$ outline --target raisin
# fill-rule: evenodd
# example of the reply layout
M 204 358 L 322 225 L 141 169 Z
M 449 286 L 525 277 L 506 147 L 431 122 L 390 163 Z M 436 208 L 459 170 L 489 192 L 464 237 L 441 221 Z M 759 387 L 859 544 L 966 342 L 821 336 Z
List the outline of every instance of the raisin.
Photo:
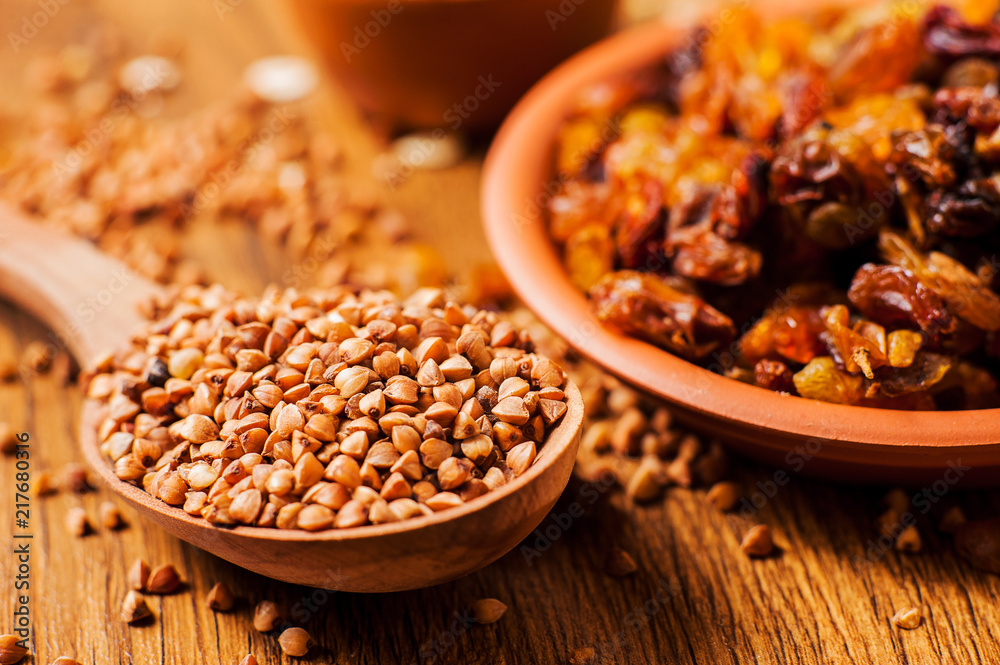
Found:
M 862 377 L 853 375 L 838 369 L 833 359 L 827 356 L 821 356 L 813 359 L 802 369 L 794 375 L 793 379 L 795 387 L 799 395 L 803 397 L 841 404 L 855 404 L 865 397 Z
M 698 184 L 682 189 L 680 201 L 671 210 L 667 225 L 668 229 L 664 247 L 667 256 L 672 259 L 672 268 L 677 274 L 696 279 L 727 285 L 741 284 L 759 275 L 763 258 L 758 251 L 744 244 L 728 240 L 717 229 L 731 236 L 742 235 L 741 229 L 750 225 L 740 220 L 742 213 L 736 190 L 730 186 L 712 186 Z
M 754 369 L 755 385 L 778 392 L 795 393 L 793 373 L 786 364 L 780 361 L 764 359 L 756 363 Z
M 934 335 L 946 334 L 954 328 L 951 315 L 942 299 L 919 280 L 913 272 L 898 266 L 879 265 L 868 263 L 860 267 L 855 275 L 848 293 L 851 303 L 866 317 L 887 327 L 919 329 Z
M 944 5 L 936 5 L 930 9 L 923 19 L 922 28 L 924 46 L 929 53 L 942 56 L 961 57 L 971 56 L 994 57 L 1000 56 L 1000 26 L 992 22 L 981 25 L 974 25 L 966 23 L 955 9 Z
M 987 233 L 995 228 L 1000 217 L 1000 195 L 992 179 L 966 181 L 955 191 L 933 191 L 926 199 L 927 212 L 926 227 L 928 231 L 946 236 L 969 237 L 976 237 Z
M 884 331 L 879 340 L 875 340 L 872 335 L 866 335 L 850 325 L 850 315 L 846 307 L 842 305 L 825 308 L 822 313 L 826 327 L 822 337 L 826 342 L 832 358 L 849 372 L 853 374 L 861 373 L 870 379 L 874 377 L 874 370 L 888 363 L 884 341 Z
M 633 271 L 619 271 L 609 274 L 590 290 L 592 305 L 598 319 L 627 333 L 639 337 L 689 359 L 701 359 L 719 347 L 729 344 L 735 336 L 735 329 L 731 320 L 696 296 L 681 291 L 669 285 L 665 279 L 655 275 Z
M 756 363 L 765 358 L 777 356 L 799 363 L 806 363 L 818 355 L 825 354 L 826 347 L 820 336 L 826 329 L 818 308 L 810 307 L 791 306 L 769 310 L 740 340 L 740 352 L 752 363 Z
M 868 389 L 868 397 L 897 397 L 911 393 L 925 391 L 942 381 L 952 366 L 954 361 L 949 357 L 928 352 L 921 352 L 909 366 L 900 368 L 886 367 L 880 368 Z
M 666 221 L 662 204 L 663 184 L 655 180 L 645 180 L 637 190 L 626 196 L 624 209 L 615 226 L 614 239 L 618 257 L 621 266 L 628 269 L 635 269 L 645 266 L 649 269 L 661 264 L 656 258 L 663 241 Z
M 838 134 L 825 130 L 815 130 L 781 146 L 771 166 L 770 181 L 775 202 L 787 206 L 808 237 L 824 246 L 837 249 L 845 248 L 873 235 L 887 221 L 889 211 L 881 205 L 873 209 L 869 206 L 876 194 L 890 191 L 889 183 L 883 171 L 875 166 L 870 152 L 861 142 L 848 139 L 843 133 Z M 871 223 L 858 224 L 859 212 L 866 209 L 874 210 Z M 828 203 L 839 204 L 831 207 Z
M 952 117 L 962 120 L 975 129 L 984 133 L 992 133 L 1000 124 L 1000 99 L 986 92 L 980 87 L 967 87 L 942 88 L 935 93 L 933 101 L 936 108 L 945 111 Z

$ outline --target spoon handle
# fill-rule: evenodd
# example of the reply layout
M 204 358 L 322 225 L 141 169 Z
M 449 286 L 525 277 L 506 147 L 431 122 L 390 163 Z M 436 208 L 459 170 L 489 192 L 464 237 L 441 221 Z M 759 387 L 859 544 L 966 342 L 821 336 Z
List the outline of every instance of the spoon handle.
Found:
M 34 315 L 49 327 L 51 331 L 46 341 L 59 348 L 67 348 L 85 366 L 91 358 L 122 343 L 141 320 L 136 304 L 157 292 L 157 285 L 136 274 L 120 262 L 104 255 L 86 241 L 27 220 L 24 215 L 6 206 L 0 206 L 0 295 Z

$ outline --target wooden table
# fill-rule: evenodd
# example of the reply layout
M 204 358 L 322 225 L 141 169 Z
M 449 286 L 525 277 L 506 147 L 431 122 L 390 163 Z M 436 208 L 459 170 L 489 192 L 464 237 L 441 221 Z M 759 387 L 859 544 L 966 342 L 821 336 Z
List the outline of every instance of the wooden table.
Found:
M 257 600 L 275 599 L 320 642 L 308 663 L 567 663 L 578 652 L 592 647 L 601 663 L 999 663 L 1000 659 L 1000 578 L 975 571 L 953 555 L 949 540 L 937 536 L 930 517 L 921 517 L 924 553 L 866 556 L 884 489 L 834 486 L 799 476 L 776 491 L 751 520 L 720 514 L 706 506 L 703 491 L 674 490 L 652 507 L 633 507 L 619 492 L 606 491 L 591 505 L 592 492 L 575 482 L 536 535 L 485 571 L 433 589 L 381 596 L 334 593 L 283 584 L 253 575 L 172 538 L 127 512 L 128 528 L 114 534 L 103 530 L 79 540 L 67 535 L 63 521 L 69 507 L 82 504 L 93 517 L 106 492 L 32 499 L 31 606 L 35 663 L 49 663 L 62 654 L 90 663 L 236 663 L 251 650 L 261 663 L 292 662 L 280 654 L 275 636 L 253 632 L 249 618 Z M 188 62 L 199 63 L 183 94 L 202 100 L 236 78 L 244 64 L 257 55 L 287 50 L 295 41 L 286 18 L 272 8 L 242 3 L 221 22 L 210 1 L 162 0 L 133 3 L 126 0 L 71 0 L 22 54 L 2 50 L 0 73 L 5 91 L 18 91 L 17 75 L 32 52 L 63 43 L 89 21 L 112 16 L 138 46 L 155 31 L 186 35 Z M 416 174 L 390 197 L 459 270 L 483 259 L 486 252 L 477 222 L 478 158 L 447 171 Z M 0 384 L 0 418 L 31 434 L 33 470 L 54 469 L 80 457 L 74 443 L 79 396 L 50 373 L 22 383 Z M 187 583 L 181 594 L 151 600 L 156 622 L 131 628 L 118 621 L 127 565 L 138 556 L 153 564 L 175 563 Z M 333 95 L 329 119 L 343 136 L 352 163 L 360 173 L 379 147 L 346 102 Z M 276 275 L 252 270 L 251 240 L 213 266 L 211 277 L 250 292 Z M 7 305 L 0 305 L 0 356 L 15 357 L 28 342 L 46 335 L 38 324 Z M 753 562 L 737 552 L 740 536 L 756 521 L 772 525 L 782 552 L 779 557 Z M 0 459 L 0 541 L 12 542 L 14 460 Z M 961 504 L 972 517 L 993 516 L 1000 510 L 1000 493 L 955 491 L 942 501 Z M 0 558 L 0 632 L 7 632 L 14 606 L 15 560 L 7 553 Z M 480 597 L 499 597 L 510 609 L 494 626 L 470 626 L 465 608 Z M 640 572 L 623 580 L 606 576 L 601 568 L 610 547 L 620 546 L 634 554 Z M 219 615 L 206 609 L 205 592 L 220 580 L 241 596 L 237 610 Z M 774 471 L 741 461 L 733 472 L 749 493 L 766 486 Z M 906 604 L 923 608 L 925 623 L 913 632 L 893 629 L 889 617 Z M 18 0 L 0 8 L 3 35 L 36 3 Z M 587 507 L 583 518 L 564 518 L 575 501 Z

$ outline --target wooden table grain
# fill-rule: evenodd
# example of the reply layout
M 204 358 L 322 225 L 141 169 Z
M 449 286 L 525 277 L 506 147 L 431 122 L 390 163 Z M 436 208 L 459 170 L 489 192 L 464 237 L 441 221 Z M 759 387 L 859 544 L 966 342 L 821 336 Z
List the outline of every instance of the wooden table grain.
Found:
M 774 470 L 737 460 L 733 475 L 760 507 L 725 516 L 707 507 L 703 491 L 673 490 L 652 506 L 635 507 L 618 491 L 574 481 L 550 516 L 519 548 L 481 572 L 436 588 L 388 595 L 355 595 L 288 585 L 253 575 L 169 536 L 125 510 L 128 527 L 112 533 L 100 528 L 80 540 L 68 535 L 63 522 L 69 508 L 82 504 L 94 521 L 105 491 L 30 499 L 32 663 L 45 664 L 64 654 L 86 663 L 178 663 L 235 664 L 252 651 L 261 664 L 295 662 L 281 654 L 275 636 L 256 633 L 250 624 L 254 604 L 266 598 L 280 603 L 293 623 L 307 627 L 319 644 L 303 662 L 351 664 L 392 663 L 534 664 L 567 663 L 590 648 L 599 663 L 936 664 L 1000 664 L 1000 578 L 976 571 L 955 556 L 948 537 L 938 536 L 933 523 L 942 505 L 961 505 L 971 517 L 989 517 L 1000 512 L 1000 493 L 950 491 L 929 514 L 919 516 L 925 551 L 912 555 L 877 549 L 876 519 L 884 489 L 829 485 L 800 475 L 781 485 L 773 484 Z M 96 20 L 115 20 L 138 48 L 156 32 L 183 36 L 186 62 L 198 64 L 186 88 L 191 100 L 205 99 L 234 80 L 252 57 L 297 49 L 293 30 L 281 11 L 267 3 L 226 2 L 233 10 L 220 19 L 215 3 L 199 0 L 69 0 L 23 51 L 1 50 L 0 87 L 15 95 L 26 57 L 56 47 Z M 442 252 L 454 270 L 463 270 L 487 257 L 478 221 L 476 193 L 480 162 L 475 156 L 448 171 L 415 174 L 394 192 L 384 192 Z M 52 373 L 0 386 L 0 419 L 29 434 L 33 474 L 81 459 L 76 446 L 77 391 Z M 156 621 L 130 628 L 118 619 L 127 566 L 138 556 L 153 564 L 174 563 L 186 582 L 178 594 L 150 599 Z M 228 227 L 247 236 L 213 261 L 210 277 L 252 293 L 280 274 L 281 265 L 260 269 L 253 236 Z M 353 168 L 362 175 L 379 145 L 345 100 L 331 90 L 329 121 L 343 138 Z M 27 344 L 48 334 L 33 319 L 0 303 L 0 358 L 16 358 Z M 739 539 L 752 523 L 771 524 L 782 553 L 767 560 L 749 560 L 738 552 Z M 14 542 L 14 459 L 0 458 L 0 542 Z M 7 632 L 15 606 L 17 562 L 7 551 L 0 556 L 0 632 Z M 603 574 L 604 557 L 613 545 L 630 551 L 638 562 L 638 574 L 620 580 Z M 496 597 L 510 607 L 499 623 L 473 626 L 467 607 L 481 597 Z M 209 587 L 221 580 L 237 593 L 240 602 L 232 613 L 212 613 L 204 600 Z M 0 33 L 16 30 L 39 3 L 9 0 L 0 9 Z M 895 610 L 908 605 L 921 607 L 925 620 L 915 631 L 899 631 L 890 622 Z M 188 251 L 204 253 L 211 228 L 195 233 Z

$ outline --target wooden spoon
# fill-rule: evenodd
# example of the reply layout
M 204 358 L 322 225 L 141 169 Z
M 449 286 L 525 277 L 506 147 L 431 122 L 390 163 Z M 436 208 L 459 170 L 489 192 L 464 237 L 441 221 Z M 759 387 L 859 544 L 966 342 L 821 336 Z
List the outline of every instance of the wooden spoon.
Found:
M 81 417 L 80 440 L 85 458 L 104 483 L 143 515 L 177 537 L 240 566 L 269 577 L 303 585 L 356 592 L 385 592 L 425 587 L 451 580 L 482 568 L 512 549 L 540 523 L 568 484 L 580 439 L 583 405 L 579 390 L 571 383 L 566 390 L 568 409 L 560 425 L 550 433 L 533 466 L 523 475 L 499 489 L 459 507 L 402 522 L 313 533 L 251 527 L 220 528 L 166 504 L 118 478 L 99 451 L 97 402 L 85 401 Z M 88 243 L 26 221 L 5 207 L 0 209 L 0 294 L 34 314 L 54 331 L 52 342 L 67 348 L 82 362 L 125 342 L 140 321 L 135 304 L 157 292 L 157 286 L 132 273 L 120 263 L 99 253 Z

